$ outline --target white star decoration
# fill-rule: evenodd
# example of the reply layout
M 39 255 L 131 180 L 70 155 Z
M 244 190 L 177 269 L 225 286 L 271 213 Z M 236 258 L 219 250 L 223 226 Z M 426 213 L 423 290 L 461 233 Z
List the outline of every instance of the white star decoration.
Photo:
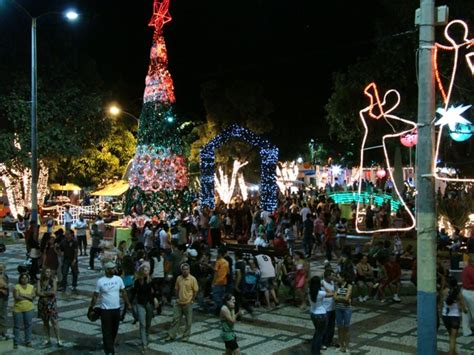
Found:
M 460 105 L 456 107 L 452 106 L 446 110 L 443 108 L 438 108 L 436 112 L 443 116 L 434 123 L 440 126 L 444 125 L 448 125 L 451 131 L 456 131 L 456 125 L 459 124 L 469 125 L 472 123 L 460 115 L 472 106 L 470 105 L 466 106 Z

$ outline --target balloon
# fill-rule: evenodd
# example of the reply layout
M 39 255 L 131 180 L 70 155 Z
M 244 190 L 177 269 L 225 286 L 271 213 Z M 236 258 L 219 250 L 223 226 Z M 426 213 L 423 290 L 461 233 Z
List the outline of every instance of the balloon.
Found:
M 470 125 L 457 123 L 455 131 L 449 131 L 450 136 L 454 141 L 458 142 L 462 142 L 467 140 L 471 137 L 474 132 L 474 125 Z
M 401 143 L 406 147 L 412 147 L 417 144 L 417 140 L 418 136 L 417 135 L 417 131 L 415 130 L 416 131 L 409 132 L 406 134 L 401 136 L 400 139 Z
M 383 179 L 386 175 L 386 171 L 384 169 L 380 169 L 376 172 L 376 176 L 380 179 Z

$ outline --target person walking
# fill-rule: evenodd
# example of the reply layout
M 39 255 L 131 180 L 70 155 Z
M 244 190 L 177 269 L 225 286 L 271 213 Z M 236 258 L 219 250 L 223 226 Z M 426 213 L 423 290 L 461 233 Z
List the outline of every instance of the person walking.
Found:
M 20 339 L 20 327 L 23 326 L 25 341 L 25 346 L 32 347 L 31 338 L 32 340 L 32 328 L 33 310 L 34 308 L 33 303 L 35 296 L 35 287 L 29 283 L 30 279 L 28 273 L 20 273 L 19 280 L 13 291 L 13 297 L 14 301 L 13 308 L 14 333 L 13 348 L 17 350 Z
M 209 224 L 211 236 L 212 245 L 211 246 L 212 248 L 216 247 L 216 248 L 220 246 L 221 244 L 221 222 L 217 211 L 215 210 L 214 210 L 209 221 Z
M 189 339 L 191 331 L 192 319 L 192 305 L 199 289 L 196 278 L 190 274 L 190 265 L 184 262 L 181 266 L 181 274 L 177 279 L 175 285 L 175 289 L 177 297 L 174 307 L 174 311 L 173 318 L 170 329 L 165 341 L 171 341 L 175 339 L 179 328 L 181 319 L 184 314 L 185 320 L 185 330 L 183 334 L 182 341 L 187 342 Z
M 351 298 L 352 296 L 352 286 L 348 280 L 349 276 L 345 273 L 340 273 L 340 281 L 334 297 L 335 299 L 336 319 L 336 323 L 338 327 L 338 335 L 340 346 L 340 351 L 345 353 L 349 345 L 349 334 L 350 322 L 352 314 Z
M 212 297 L 214 304 L 214 308 L 213 310 L 216 315 L 218 314 L 222 305 L 222 300 L 224 296 L 228 278 L 227 277 L 230 271 L 230 267 L 228 262 L 225 258 L 227 253 L 227 249 L 224 245 L 218 248 L 218 253 L 214 268 L 214 275 L 212 283 Z
M 103 343 L 103 347 L 105 354 L 115 354 L 114 344 L 118 331 L 120 319 L 120 297 L 121 295 L 125 303 L 125 307 L 132 308 L 128 298 L 122 278 L 115 275 L 115 263 L 111 261 L 104 264 L 105 272 L 105 276 L 99 278 L 96 284 L 96 289 L 92 297 L 89 308 L 89 311 L 93 310 L 100 296 L 100 313 Z
M 226 294 L 223 299 L 223 304 L 220 310 L 220 317 L 222 329 L 221 336 L 224 341 L 226 350 L 225 355 L 236 355 L 240 354 L 240 350 L 239 346 L 237 342 L 237 338 L 234 330 L 234 326 L 237 321 L 237 317 L 239 316 L 239 312 L 235 313 L 235 306 L 236 298 L 231 294 Z
M 43 239 L 46 238 L 45 245 L 42 256 L 42 268 L 49 268 L 54 276 L 58 275 L 59 264 L 59 257 L 60 251 L 58 250 L 58 246 L 55 242 L 55 238 L 50 235 L 46 233 L 43 235 Z
M 74 230 L 75 228 L 80 254 L 80 256 L 87 256 L 87 229 L 88 225 L 86 221 L 84 219 L 82 213 L 74 224 Z
M 149 337 L 149 332 L 154 311 L 154 304 L 157 294 L 155 288 L 154 290 L 152 279 L 150 275 L 150 268 L 146 265 L 142 265 L 139 269 L 134 283 L 131 302 L 136 301 L 136 307 L 140 328 L 140 334 L 142 345 L 142 353 L 146 353 L 148 349 Z
M 461 291 L 458 285 L 457 279 L 451 276 L 448 280 L 446 287 L 442 291 L 442 296 L 439 301 L 439 308 L 442 308 L 441 311 L 443 322 L 449 334 L 449 355 L 456 355 L 456 341 L 461 321 L 461 309 L 464 314 L 468 312 L 466 305 L 464 303 Z
M 64 212 L 63 211 L 63 216 L 64 226 L 66 231 L 71 230 L 72 225 L 74 220 L 72 215 L 70 211 L 70 206 L 66 206 Z
M 463 336 L 469 336 L 473 334 L 471 328 L 471 323 L 474 317 L 474 254 L 470 254 L 468 261 L 468 265 L 464 269 L 461 274 L 462 286 L 462 290 L 461 292 L 468 311 L 462 315 L 462 324 Z
M 271 308 L 272 306 L 270 299 L 270 297 L 273 301 L 275 306 L 279 306 L 279 301 L 275 290 L 274 281 L 276 274 L 275 268 L 272 260 L 270 256 L 262 254 L 255 255 L 255 259 L 259 269 L 261 273 L 258 285 L 259 291 L 263 292 L 265 299 L 267 308 Z
M 335 284 L 333 280 L 334 276 L 334 272 L 328 269 L 324 271 L 324 278 L 321 283 L 322 288 L 321 289 L 326 291 L 327 293 L 323 300 L 323 305 L 326 310 L 327 319 L 327 323 L 326 330 L 323 337 L 323 344 L 321 349 L 324 350 L 333 345 L 333 339 L 335 331 L 335 303 L 334 298 L 335 288 Z
M 311 355 L 320 355 L 324 334 L 326 333 L 327 321 L 327 314 L 326 309 L 323 304 L 325 297 L 332 296 L 324 290 L 322 290 L 321 278 L 317 276 L 313 276 L 310 281 L 310 287 L 309 296 L 311 308 L 311 319 L 313 323 L 315 329 L 311 344 Z
M 72 276 L 72 290 L 76 291 L 77 288 L 78 274 L 79 273 L 77 260 L 78 254 L 78 244 L 74 237 L 73 233 L 70 229 L 66 231 L 66 238 L 62 241 L 60 245 L 60 249 L 62 253 L 62 274 L 61 291 L 65 293 L 67 286 L 67 281 L 69 270 L 71 268 Z
M 38 302 L 38 317 L 42 319 L 45 333 L 45 339 L 42 346 L 51 346 L 50 333 L 50 321 L 53 328 L 57 341 L 57 346 L 62 347 L 63 345 L 60 339 L 59 330 L 57 304 L 56 299 L 57 281 L 52 270 L 46 267 L 42 270 L 40 278 L 37 283 L 36 295 L 39 297 Z
M 235 267 L 235 275 L 234 292 L 236 300 L 234 304 L 236 312 L 239 312 L 241 306 L 250 314 L 253 314 L 253 310 L 250 304 L 246 300 L 244 296 L 245 280 L 246 268 L 247 266 L 245 261 L 243 258 L 243 254 L 240 250 L 234 253 L 236 258 Z
M 296 305 L 299 306 L 301 310 L 306 310 L 306 300 L 305 298 L 306 288 L 308 284 L 310 267 L 309 263 L 305 260 L 303 251 L 296 251 L 294 256 L 295 274 L 295 279 L 294 284 Z
M 304 254 L 305 258 L 310 258 L 311 256 L 312 251 L 313 247 L 314 235 L 313 236 L 314 226 L 313 217 L 311 214 L 307 214 L 306 217 L 303 222 L 303 244 Z
M 7 324 L 7 314 L 9 294 L 9 279 L 5 271 L 5 264 L 0 262 L 0 340 L 7 340 L 8 338 L 6 334 Z
M 94 265 L 96 256 L 101 253 L 100 244 L 103 239 L 103 233 L 99 230 L 98 225 L 94 223 L 91 227 L 91 246 L 89 256 L 89 265 L 88 270 L 94 270 Z

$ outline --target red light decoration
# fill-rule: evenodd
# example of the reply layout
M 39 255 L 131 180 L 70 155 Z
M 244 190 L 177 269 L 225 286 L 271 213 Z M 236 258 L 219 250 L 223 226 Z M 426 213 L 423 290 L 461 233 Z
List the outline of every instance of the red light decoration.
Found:
M 417 130 L 415 130 L 413 131 L 401 136 L 400 139 L 402 145 L 406 147 L 410 148 L 416 145 L 418 136 L 417 134 Z
M 144 95 L 144 102 L 158 102 L 164 105 L 170 105 L 176 102 L 172 77 L 168 70 L 168 62 L 166 44 L 163 36 L 160 36 L 155 38 L 150 52 L 150 63 L 147 76 L 145 81 L 146 85 Z
M 364 89 L 364 93 L 369 99 L 370 103 L 369 108 L 370 106 L 368 113 L 371 118 L 378 119 L 382 117 L 384 115 L 383 104 L 380 99 L 378 91 L 375 83 L 371 83 Z M 379 112 L 375 115 L 374 110 L 376 108 L 377 108 Z
M 386 171 L 384 169 L 380 169 L 376 172 L 376 176 L 380 179 L 383 179 L 386 175 Z
M 172 20 L 172 18 L 169 12 L 169 6 L 170 0 L 154 0 L 153 9 L 153 14 L 148 26 L 155 27 L 154 37 L 155 41 L 159 36 L 161 36 L 164 25 Z

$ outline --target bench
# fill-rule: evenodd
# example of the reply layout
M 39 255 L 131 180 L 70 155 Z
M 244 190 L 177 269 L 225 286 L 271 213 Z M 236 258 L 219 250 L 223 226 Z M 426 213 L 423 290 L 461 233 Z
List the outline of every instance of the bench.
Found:
M 226 244 L 227 250 L 235 252 L 239 251 L 245 254 L 250 254 L 254 256 L 256 255 L 263 254 L 273 257 L 281 258 L 288 254 L 288 249 L 280 249 L 268 247 L 256 247 L 255 245 L 239 244 Z
M 11 235 L 15 235 L 16 231 L 16 222 L 7 222 L 3 221 L 1 225 L 3 234 L 4 236 Z

